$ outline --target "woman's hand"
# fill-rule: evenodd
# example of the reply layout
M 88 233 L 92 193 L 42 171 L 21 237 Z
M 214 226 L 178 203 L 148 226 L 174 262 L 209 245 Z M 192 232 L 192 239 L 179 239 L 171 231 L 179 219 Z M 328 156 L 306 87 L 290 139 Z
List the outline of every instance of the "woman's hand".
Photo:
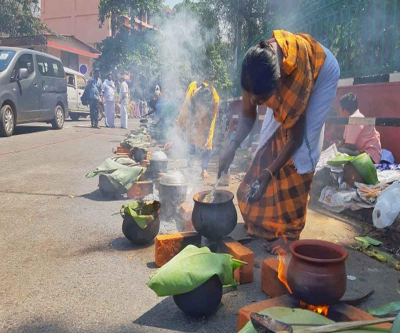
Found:
M 267 170 L 264 170 L 253 184 L 252 187 L 253 189 L 257 188 L 250 196 L 249 194 L 248 201 L 250 203 L 254 203 L 259 201 L 264 195 L 267 189 L 268 185 L 272 178 L 271 176 L 271 172 Z
M 233 161 L 235 154 L 236 149 L 231 145 L 229 145 L 225 150 L 222 155 L 219 162 L 218 174 L 218 178 L 220 178 L 220 177 L 223 172 L 228 173 L 228 170 Z
M 164 147 L 164 150 L 168 150 L 173 146 L 173 142 L 167 142 Z

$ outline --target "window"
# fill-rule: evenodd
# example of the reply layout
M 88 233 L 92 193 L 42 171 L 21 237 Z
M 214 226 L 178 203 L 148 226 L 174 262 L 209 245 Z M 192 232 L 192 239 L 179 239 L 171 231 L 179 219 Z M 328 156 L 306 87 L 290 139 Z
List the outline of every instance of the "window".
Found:
M 62 64 L 66 67 L 72 69 L 76 71 L 79 71 L 79 58 L 77 54 L 72 53 L 64 51 L 61 51 L 61 56 Z
M 75 76 L 72 74 L 68 74 L 67 72 L 66 77 L 68 87 L 69 86 L 75 87 Z
M 24 54 L 20 56 L 18 60 L 11 76 L 12 79 L 15 79 L 18 73 L 19 69 L 24 68 L 28 70 L 28 78 L 34 73 L 34 69 L 33 58 L 32 54 Z
M 80 89 L 84 90 L 86 87 L 86 82 L 84 78 L 80 76 L 77 76 L 77 79 L 78 89 Z
M 62 64 L 58 61 L 53 59 L 37 55 L 39 56 L 36 56 L 38 68 L 41 75 L 44 76 L 49 77 L 64 78 L 64 70 Z
M 8 66 L 13 58 L 15 54 L 15 51 L 4 50 L 0 50 L 0 72 L 1 72 L 7 69 Z

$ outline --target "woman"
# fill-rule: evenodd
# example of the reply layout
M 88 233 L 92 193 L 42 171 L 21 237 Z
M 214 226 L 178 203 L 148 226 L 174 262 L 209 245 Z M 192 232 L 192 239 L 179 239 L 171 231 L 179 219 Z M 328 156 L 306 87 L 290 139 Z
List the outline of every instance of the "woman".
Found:
M 257 105 L 264 105 L 269 108 L 265 117 L 258 151 L 249 169 L 238 190 L 238 202 L 249 234 L 268 240 L 267 249 L 276 253 L 278 248 L 287 248 L 291 241 L 298 239 L 305 224 L 309 193 L 314 172 L 323 145 L 323 124 L 335 97 L 340 72 L 338 63 L 332 53 L 307 34 L 293 34 L 284 30 L 273 31 L 273 38 L 249 49 L 242 63 L 241 81 L 243 96 L 243 111 L 236 135 L 223 154 L 220 161 L 219 173 L 226 172 L 233 160 L 236 150 L 251 131 L 257 116 Z
M 202 156 L 201 169 L 201 176 L 205 179 L 209 178 L 208 169 L 209 162 L 212 152 L 212 146 L 216 120 L 219 108 L 219 96 L 215 88 L 206 82 L 199 84 L 195 81 L 189 85 L 184 102 L 179 115 L 177 123 L 177 127 L 180 132 L 186 132 L 187 141 L 189 145 L 189 154 L 194 155 L 199 152 Z M 167 149 L 172 146 L 172 142 L 166 144 Z M 191 164 L 191 159 L 189 158 L 189 167 Z

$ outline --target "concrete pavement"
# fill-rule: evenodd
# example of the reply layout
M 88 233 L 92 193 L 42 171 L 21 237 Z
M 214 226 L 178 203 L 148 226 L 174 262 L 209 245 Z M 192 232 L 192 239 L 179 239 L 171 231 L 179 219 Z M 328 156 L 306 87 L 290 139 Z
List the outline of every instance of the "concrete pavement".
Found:
M 18 126 L 16 135 L 10 138 L 0 138 L 0 200 L 1 204 L 0 225 L 0 332 L 235 332 L 238 308 L 253 302 L 268 298 L 260 292 L 260 268 L 262 259 L 267 256 L 258 240 L 247 245 L 257 252 L 255 282 L 224 293 L 223 304 L 217 313 L 210 318 L 191 319 L 179 311 L 171 298 L 159 298 L 146 286 L 149 276 L 155 272 L 153 244 L 142 248 L 133 246 L 124 238 L 121 229 L 120 207 L 127 201 L 104 201 L 97 189 L 98 179 L 86 179 L 85 175 L 110 156 L 127 131 L 119 129 L 90 129 L 88 120 L 67 121 L 63 130 L 54 132 L 48 124 Z M 357 277 L 356 281 L 349 281 L 349 293 L 357 293 L 375 289 L 376 293 L 360 307 L 375 306 L 398 299 L 396 291 L 399 273 L 352 250 L 347 264 L 348 274 Z M 333 219 L 311 211 L 308 216 L 307 226 L 302 238 L 320 238 L 349 244 L 363 229 L 352 221 Z M 243 225 L 239 224 L 233 234 L 244 235 Z M 137 126 L 137 122 L 131 121 L 130 126 Z

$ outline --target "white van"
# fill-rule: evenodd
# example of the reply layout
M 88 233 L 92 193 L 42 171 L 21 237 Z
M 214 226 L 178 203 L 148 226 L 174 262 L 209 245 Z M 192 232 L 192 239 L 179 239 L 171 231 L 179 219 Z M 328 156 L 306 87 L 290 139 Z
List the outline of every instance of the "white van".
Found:
M 85 89 L 86 85 L 86 80 L 84 76 L 80 73 L 71 69 L 64 67 L 66 77 L 67 85 L 67 95 L 68 99 L 69 115 L 72 120 L 77 121 L 81 117 L 85 118 L 90 116 L 90 112 L 89 107 L 82 104 L 81 99 Z M 104 106 L 101 102 L 100 105 L 98 114 L 99 122 L 104 116 Z

